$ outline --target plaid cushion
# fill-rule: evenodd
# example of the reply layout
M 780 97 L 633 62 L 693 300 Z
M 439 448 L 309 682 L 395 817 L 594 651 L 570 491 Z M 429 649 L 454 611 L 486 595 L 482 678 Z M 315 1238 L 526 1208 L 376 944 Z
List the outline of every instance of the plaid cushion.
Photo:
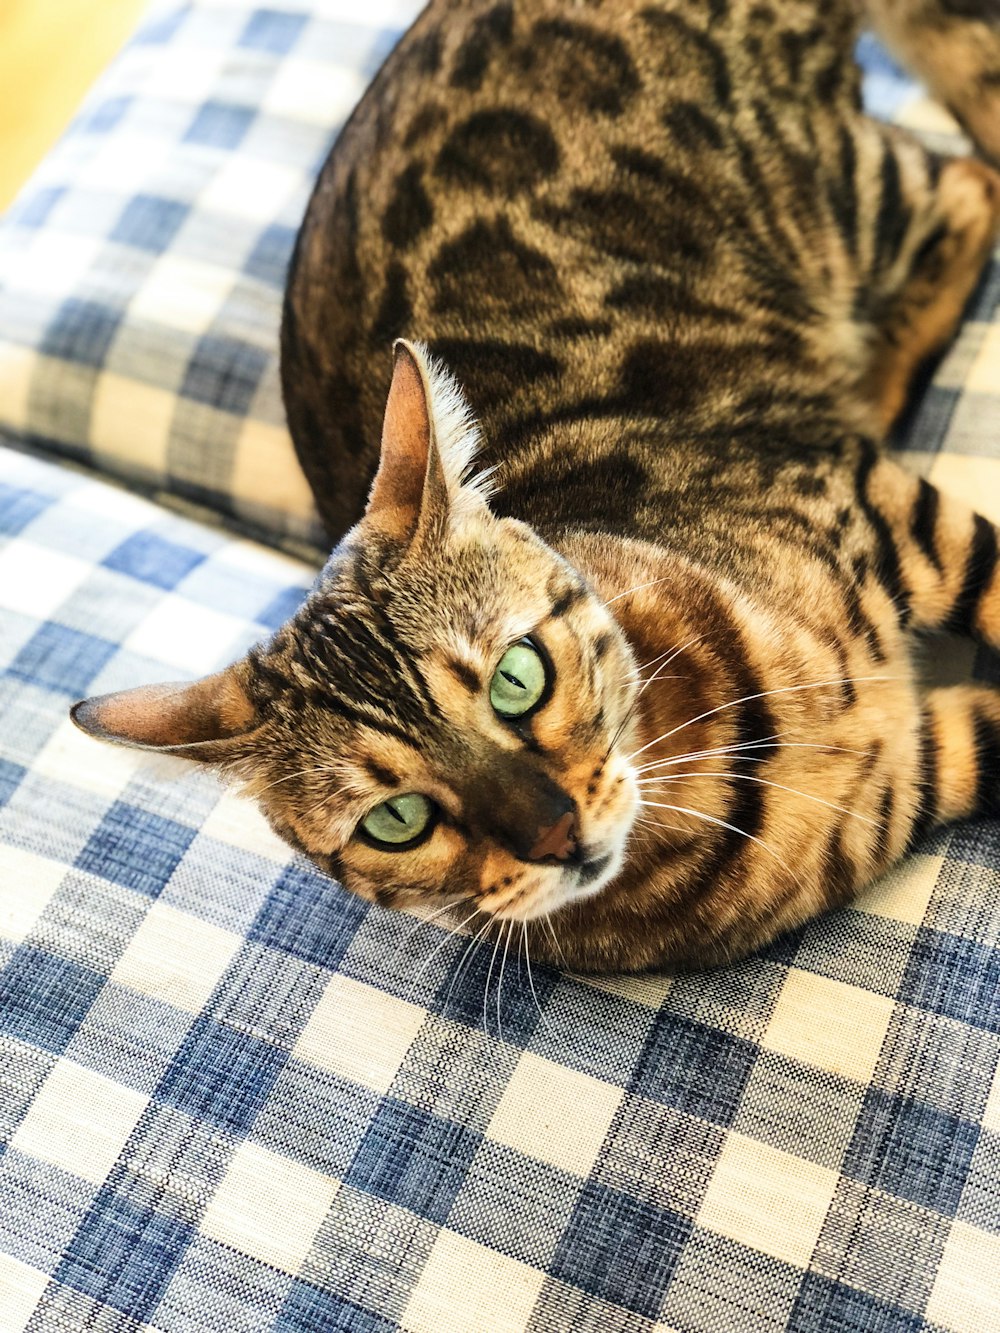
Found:
M 338 130 L 391 46 L 421 6 L 418 0 L 382 0 L 361 7 L 349 0 L 270 0 L 266 7 L 230 0 L 161 3 L 97 86 L 60 145 L 50 154 L 0 226 L 0 424 L 33 446 L 93 464 L 129 481 L 201 502 L 266 537 L 324 544 L 308 488 L 285 429 L 278 377 L 278 330 L 285 271 L 311 186 Z
M 72 728 L 66 707 L 77 695 L 215 669 L 282 621 L 307 588 L 311 569 L 24 454 L 0 450 L 0 1324 L 5 1333 L 84 1330 L 178 1333 L 389 1331 L 416 1333 L 890 1333 L 987 1333 L 1000 1327 L 1000 851 L 995 820 L 940 835 L 854 906 L 815 923 L 743 964 L 696 977 L 579 978 L 470 947 L 470 939 L 351 898 L 277 843 L 253 806 L 223 792 L 212 775 L 182 761 L 98 745 Z
M 941 833 L 862 899 L 739 965 L 697 977 L 578 978 L 509 957 L 503 968 L 465 938 L 350 898 L 277 843 L 252 807 L 222 792 L 212 775 L 180 761 L 97 745 L 71 728 L 66 705 L 81 694 L 212 670 L 282 621 L 310 582 L 313 570 L 70 472 L 0 448 L 0 1327 L 4 1333 L 141 1333 L 389 1333 L 996 1333 L 1000 1326 L 1000 847 L 995 819 Z M 996 418 L 1000 364 L 996 271 L 914 417 L 911 460 L 1000 520 Z M 933 128 L 927 108 L 886 75 L 891 109 Z M 979 674 L 1000 680 L 995 661 L 981 660 Z

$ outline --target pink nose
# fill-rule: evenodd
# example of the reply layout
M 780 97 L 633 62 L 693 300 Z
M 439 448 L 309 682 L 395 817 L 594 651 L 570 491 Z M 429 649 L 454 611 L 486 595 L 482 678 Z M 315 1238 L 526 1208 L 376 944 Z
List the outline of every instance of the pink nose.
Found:
M 548 828 L 540 830 L 539 834 L 528 855 L 530 860 L 542 860 L 548 857 L 554 857 L 560 860 L 565 860 L 575 852 L 577 835 L 575 812 L 567 811 L 557 822 Z

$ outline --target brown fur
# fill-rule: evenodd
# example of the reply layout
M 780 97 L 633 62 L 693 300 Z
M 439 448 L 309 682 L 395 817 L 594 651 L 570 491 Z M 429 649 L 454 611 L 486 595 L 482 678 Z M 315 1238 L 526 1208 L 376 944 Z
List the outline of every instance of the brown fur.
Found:
M 860 113 L 851 51 L 860 9 L 848 0 L 678 1 L 434 0 L 385 65 L 324 167 L 302 229 L 289 284 L 282 343 L 286 399 L 295 442 L 337 546 L 314 592 L 292 621 L 223 678 L 218 708 L 187 694 L 88 702 L 76 718 L 95 733 L 132 743 L 182 736 L 185 754 L 222 763 L 257 797 L 277 830 L 356 892 L 384 905 L 451 904 L 478 928 L 522 929 L 532 951 L 581 968 L 623 969 L 732 959 L 858 892 L 936 823 L 1000 807 L 1000 694 L 976 685 L 922 693 L 911 662 L 911 630 L 948 628 L 1000 644 L 1000 565 L 994 527 L 905 473 L 878 449 L 922 360 L 950 338 L 1000 227 L 1000 176 L 982 161 L 946 161 Z M 1000 17 L 992 0 L 872 0 L 871 17 L 960 115 L 986 156 L 999 157 Z M 545 701 L 524 723 L 505 721 L 489 706 L 489 681 L 505 651 L 530 634 L 551 670 Z M 414 792 L 434 802 L 437 821 L 405 851 L 376 846 L 359 831 L 366 814 L 391 796 Z M 423 338 L 398 349 L 387 405 L 381 367 L 388 341 Z M 457 374 L 481 436 L 435 355 Z

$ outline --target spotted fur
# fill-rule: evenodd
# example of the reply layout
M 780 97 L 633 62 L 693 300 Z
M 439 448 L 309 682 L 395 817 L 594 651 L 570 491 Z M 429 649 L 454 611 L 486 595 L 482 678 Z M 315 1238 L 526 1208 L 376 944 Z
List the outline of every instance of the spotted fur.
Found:
M 863 7 L 852 0 L 589 0 L 433 0 L 377 77 L 324 166 L 301 232 L 289 280 L 282 337 L 285 396 L 297 449 L 337 547 L 303 608 L 271 639 L 216 679 L 78 704 L 76 720 L 99 735 L 219 762 L 257 796 L 276 830 L 359 894 L 389 906 L 452 904 L 467 920 L 522 923 L 532 951 L 584 969 L 715 963 L 736 957 L 853 896 L 939 823 L 1000 807 L 1000 693 L 982 685 L 923 691 L 911 663 L 912 630 L 950 629 L 1000 646 L 998 530 L 895 465 L 881 449 L 919 365 L 951 336 L 1000 228 L 1000 176 L 983 160 L 942 158 L 861 114 L 852 48 Z M 1000 163 L 1000 15 L 995 0 L 871 0 L 866 14 L 960 116 L 984 155 Z M 528 634 L 544 653 L 551 677 L 544 704 L 524 723 L 503 722 L 489 707 L 489 680 L 506 648 Z M 395 853 L 358 835 L 363 816 L 392 793 L 428 795 L 439 814 L 419 843 Z M 388 398 L 385 349 L 400 338 Z

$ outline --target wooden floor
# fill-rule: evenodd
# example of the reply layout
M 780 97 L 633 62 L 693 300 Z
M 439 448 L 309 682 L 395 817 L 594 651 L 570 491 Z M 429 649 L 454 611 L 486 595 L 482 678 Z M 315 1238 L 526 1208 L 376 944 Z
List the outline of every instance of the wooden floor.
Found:
M 63 131 L 86 92 L 132 31 L 145 7 L 145 0 L 0 0 L 0 211 L 6 207 L 35 166 Z

